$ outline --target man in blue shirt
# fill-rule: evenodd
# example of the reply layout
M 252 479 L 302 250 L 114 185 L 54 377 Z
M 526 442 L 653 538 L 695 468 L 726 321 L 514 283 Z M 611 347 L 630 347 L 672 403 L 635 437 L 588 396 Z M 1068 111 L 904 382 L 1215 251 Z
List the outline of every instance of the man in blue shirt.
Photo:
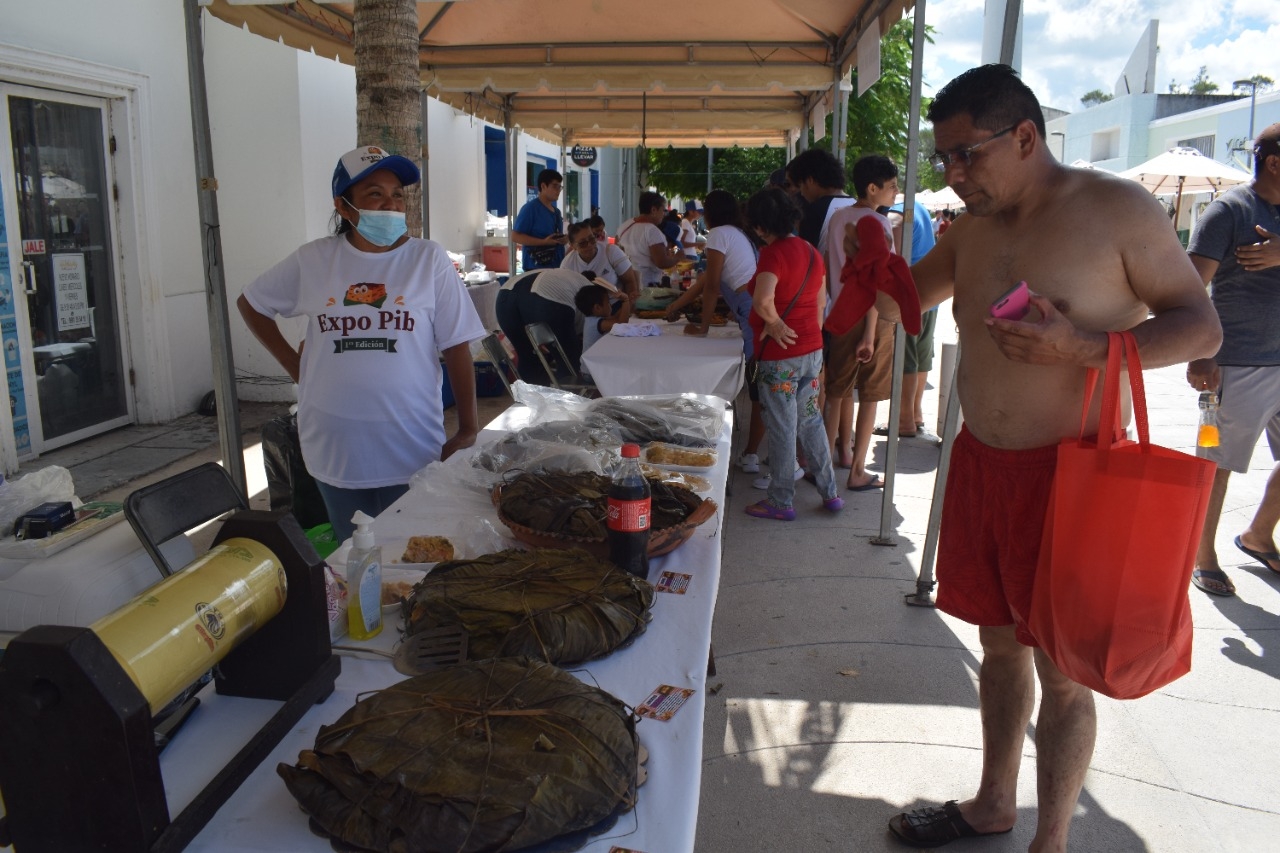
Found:
M 522 207 L 515 220 L 512 235 L 514 242 L 522 246 L 522 262 L 524 271 L 542 268 L 558 268 L 565 255 L 565 245 L 567 241 L 562 214 L 555 206 L 562 189 L 563 175 L 552 169 L 543 169 L 538 176 L 538 195 Z

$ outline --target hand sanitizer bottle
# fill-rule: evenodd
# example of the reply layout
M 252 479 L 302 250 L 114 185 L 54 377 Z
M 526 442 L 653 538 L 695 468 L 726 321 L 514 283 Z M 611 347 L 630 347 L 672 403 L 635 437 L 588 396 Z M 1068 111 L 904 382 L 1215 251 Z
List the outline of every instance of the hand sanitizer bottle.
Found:
M 352 518 L 355 528 L 352 547 L 347 556 L 347 577 L 349 593 L 348 620 L 348 634 L 352 640 L 366 640 L 378 635 L 382 629 L 381 592 L 381 548 L 375 544 L 373 534 L 370 528 L 373 519 L 358 510 Z

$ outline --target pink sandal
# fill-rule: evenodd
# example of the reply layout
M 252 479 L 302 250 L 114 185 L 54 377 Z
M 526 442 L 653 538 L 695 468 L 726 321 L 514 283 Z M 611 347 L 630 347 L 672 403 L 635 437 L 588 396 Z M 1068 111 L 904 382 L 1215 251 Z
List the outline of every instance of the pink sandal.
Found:
M 767 500 L 763 500 L 745 507 L 745 512 L 752 517 L 786 521 L 796 520 L 796 513 L 793 507 L 784 508 L 775 506 Z

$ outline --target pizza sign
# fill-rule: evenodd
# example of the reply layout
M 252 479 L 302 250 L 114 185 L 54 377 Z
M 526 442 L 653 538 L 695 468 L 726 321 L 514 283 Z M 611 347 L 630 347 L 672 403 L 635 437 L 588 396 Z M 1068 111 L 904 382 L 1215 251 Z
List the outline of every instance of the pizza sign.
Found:
M 575 165 L 582 167 L 587 167 L 592 165 L 596 162 L 597 156 L 597 149 L 593 147 L 583 146 L 575 146 L 571 149 L 570 158 Z

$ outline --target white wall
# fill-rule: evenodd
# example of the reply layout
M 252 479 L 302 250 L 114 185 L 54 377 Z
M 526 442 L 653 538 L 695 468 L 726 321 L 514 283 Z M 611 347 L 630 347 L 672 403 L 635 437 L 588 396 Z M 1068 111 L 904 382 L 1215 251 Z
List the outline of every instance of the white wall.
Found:
M 354 68 L 257 37 L 205 14 L 205 58 L 214 162 L 219 181 L 219 213 L 238 394 L 245 400 L 295 400 L 296 392 L 283 370 L 249 332 L 235 307 L 235 300 L 254 279 L 304 243 L 326 235 L 332 210 L 331 179 L 336 158 L 356 145 Z M 306 334 L 304 318 L 280 321 L 286 337 L 297 343 Z
M 94 0 L 0 0 L 0 42 L 103 66 L 138 74 L 142 94 L 130 119 L 138 135 L 117 139 L 124 148 L 117 156 L 117 177 L 128 178 L 121 185 L 121 231 L 126 239 L 123 288 L 129 319 L 129 359 L 137 375 L 136 415 L 143 422 L 163 421 L 194 409 L 201 395 L 212 386 L 201 255 L 182 4 L 171 0 L 133 0 L 125 5 Z M 69 90 L 82 90 L 79 80 L 69 79 L 64 83 Z M 136 168 L 120 167 L 127 156 Z
M 426 135 L 430 229 L 428 236 L 453 253 L 468 253 L 467 266 L 477 261 L 483 236 L 485 190 L 484 123 L 432 98 L 427 98 Z

